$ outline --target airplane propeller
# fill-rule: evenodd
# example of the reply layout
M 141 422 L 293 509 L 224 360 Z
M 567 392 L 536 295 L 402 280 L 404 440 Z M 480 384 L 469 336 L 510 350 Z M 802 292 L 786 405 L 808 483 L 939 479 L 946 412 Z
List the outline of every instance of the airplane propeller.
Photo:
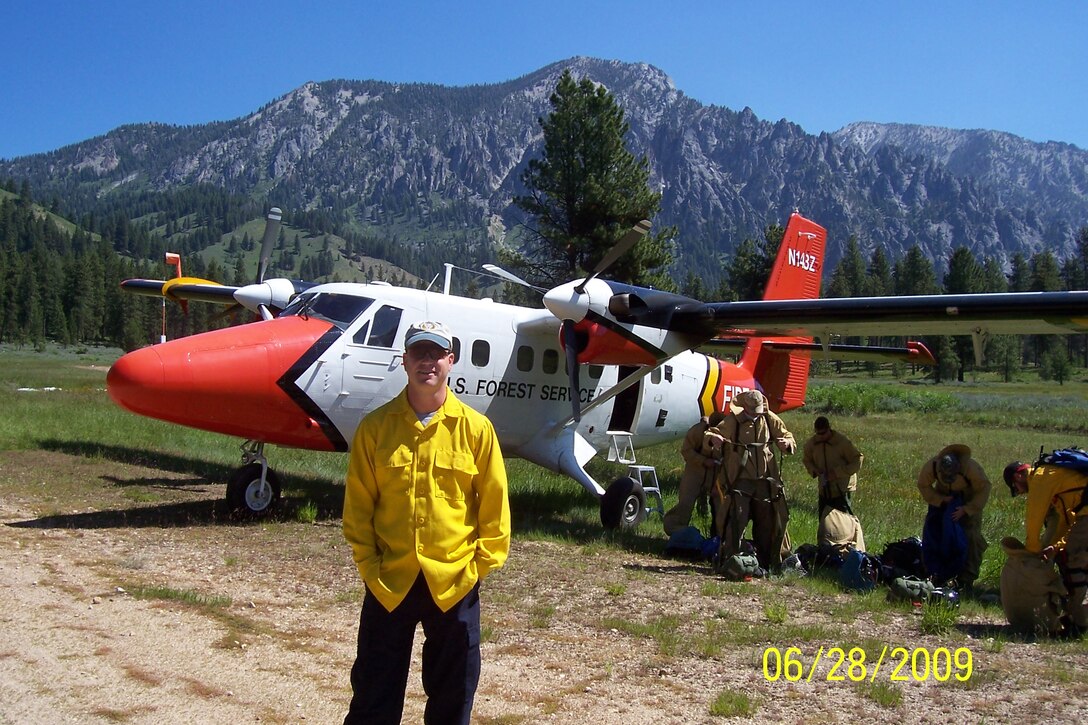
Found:
M 582 294 L 587 283 L 596 277 L 613 264 L 624 255 L 647 234 L 652 223 L 648 220 L 641 220 L 628 231 L 606 254 L 598 263 L 592 273 L 573 289 L 578 294 Z
M 271 320 L 273 316 L 264 297 L 271 297 L 265 294 L 263 290 L 254 294 L 253 285 L 262 286 L 273 246 L 281 226 L 282 212 L 279 207 L 272 207 L 267 215 L 265 227 L 262 239 L 256 279 L 252 285 L 237 289 L 234 295 L 236 302 L 212 318 L 216 320 L 236 313 L 245 306 L 242 300 L 252 300 L 258 313 L 263 320 Z
M 641 220 L 628 231 L 601 259 L 590 274 L 571 288 L 571 282 L 549 290 L 544 297 L 544 303 L 561 321 L 561 340 L 565 352 L 569 377 L 569 396 L 572 404 L 573 422 L 581 421 L 579 367 L 578 358 L 580 348 L 576 326 L 577 322 L 584 318 L 591 301 L 586 293 L 587 285 L 629 251 L 648 233 L 651 223 L 647 220 Z
M 265 228 L 262 240 L 256 283 L 263 283 L 271 253 L 273 244 L 277 237 L 280 228 L 282 216 L 282 211 L 277 207 L 272 207 L 267 215 Z

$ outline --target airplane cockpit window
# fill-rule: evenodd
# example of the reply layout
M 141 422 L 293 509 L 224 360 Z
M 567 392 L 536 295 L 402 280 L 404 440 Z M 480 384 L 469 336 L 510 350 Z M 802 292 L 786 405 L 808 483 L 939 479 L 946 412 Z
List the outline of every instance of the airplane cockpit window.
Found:
M 534 359 L 534 351 L 531 346 L 523 345 L 518 347 L 516 362 L 517 369 L 522 372 L 528 372 L 532 370 Z
M 384 347 L 389 348 L 393 347 L 403 310 L 392 306 L 384 305 L 374 314 L 372 330 L 368 339 L 368 345 L 376 347 Z
M 400 321 L 402 312 L 400 308 L 384 305 L 374 314 L 373 318 L 365 321 L 352 335 L 352 344 L 389 348 L 393 347 Z
M 472 345 L 471 356 L 472 364 L 478 367 L 484 367 L 488 364 L 490 357 L 490 347 L 488 342 L 484 340 L 475 340 Z
M 559 354 L 555 349 L 546 349 L 542 356 L 542 368 L 544 373 L 549 374 L 553 374 L 558 370 Z
M 343 330 L 375 301 L 369 298 L 357 296 L 332 293 L 305 293 L 298 296 L 280 313 L 280 317 L 293 316 L 312 316 L 329 321 Z

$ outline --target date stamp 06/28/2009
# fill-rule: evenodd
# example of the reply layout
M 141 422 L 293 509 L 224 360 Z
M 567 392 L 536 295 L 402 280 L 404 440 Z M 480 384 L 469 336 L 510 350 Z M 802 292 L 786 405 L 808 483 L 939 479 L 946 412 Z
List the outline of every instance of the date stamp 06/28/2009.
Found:
M 868 658 L 866 650 L 860 647 L 845 649 L 841 647 L 819 648 L 809 659 L 799 647 L 767 647 L 763 653 L 763 675 L 767 682 L 811 682 L 814 678 L 829 681 L 876 682 L 878 677 L 886 678 L 888 682 L 923 682 L 932 679 L 938 682 L 957 681 L 967 683 L 973 672 L 973 659 L 971 650 L 965 647 L 953 649 L 939 647 L 932 650 L 921 647 L 909 648 L 900 646 L 892 647 L 885 645 L 876 659 Z

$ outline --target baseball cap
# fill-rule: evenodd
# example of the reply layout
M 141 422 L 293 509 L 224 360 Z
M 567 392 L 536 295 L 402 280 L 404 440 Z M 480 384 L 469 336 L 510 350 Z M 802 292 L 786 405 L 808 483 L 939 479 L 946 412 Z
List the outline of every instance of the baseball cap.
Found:
M 424 342 L 431 342 L 446 350 L 452 349 L 452 335 L 448 327 L 443 323 L 432 321 L 422 321 L 411 324 L 405 335 L 405 345 L 406 349 L 417 343 Z

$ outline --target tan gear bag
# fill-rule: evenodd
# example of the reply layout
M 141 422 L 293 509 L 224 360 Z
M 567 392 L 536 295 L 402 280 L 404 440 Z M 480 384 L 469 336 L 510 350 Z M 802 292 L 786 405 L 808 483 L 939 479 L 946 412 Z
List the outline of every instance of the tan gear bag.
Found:
M 1007 620 L 1014 630 L 1022 633 L 1042 636 L 1059 634 L 1062 629 L 1060 620 L 1067 591 L 1054 564 L 1041 559 L 1038 554 L 1028 551 L 1020 540 L 1010 536 L 1002 539 L 1001 546 L 1008 557 L 1000 576 L 1001 603 Z
M 831 507 L 824 507 L 819 523 L 818 532 L 818 545 L 826 544 L 837 547 L 841 552 L 851 547 L 862 552 L 866 551 L 862 528 L 857 517 L 853 515 Z

